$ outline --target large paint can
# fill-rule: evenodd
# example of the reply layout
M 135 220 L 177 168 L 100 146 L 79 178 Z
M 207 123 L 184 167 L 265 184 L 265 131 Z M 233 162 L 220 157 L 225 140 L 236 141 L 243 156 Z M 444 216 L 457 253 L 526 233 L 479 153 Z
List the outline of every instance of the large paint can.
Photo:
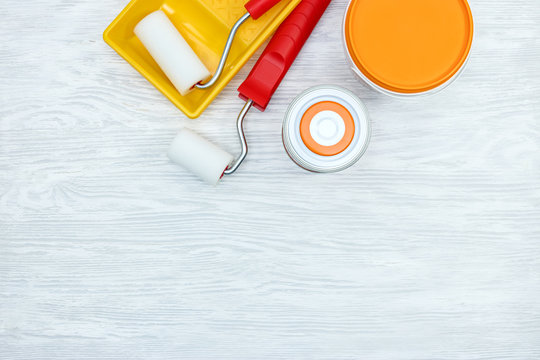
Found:
M 352 69 L 363 81 L 382 93 L 406 97 L 434 93 L 444 88 L 459 76 L 468 60 L 473 39 L 474 30 L 472 13 L 466 0 L 351 0 L 346 11 L 343 23 L 343 39 L 346 53 Z

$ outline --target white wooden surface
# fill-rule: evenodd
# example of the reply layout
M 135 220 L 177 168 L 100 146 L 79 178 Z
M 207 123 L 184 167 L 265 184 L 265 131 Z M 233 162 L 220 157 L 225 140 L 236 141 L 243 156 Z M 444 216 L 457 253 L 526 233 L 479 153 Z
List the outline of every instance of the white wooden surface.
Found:
M 405 102 L 381 96 L 354 80 L 342 54 L 339 30 L 346 0 L 334 0 L 264 114 L 252 110 L 246 123 L 251 152 L 238 174 L 212 189 L 167 161 L 165 150 L 177 130 L 185 124 L 233 152 L 237 147 L 233 122 L 243 103 L 236 97 L 236 88 L 252 66 L 247 66 L 198 121 L 189 121 L 101 40 L 102 31 L 128 1 L 33 0 L 0 2 L 0 227 L 0 359 L 275 359 L 540 359 L 540 2 L 536 0 L 471 0 L 476 24 L 476 38 L 469 66 L 459 81 L 437 96 Z M 315 175 L 296 168 L 283 151 L 280 136 L 281 119 L 290 100 L 305 88 L 321 83 L 342 84 L 364 99 L 373 118 L 373 140 L 365 157 L 350 170 L 333 175 Z

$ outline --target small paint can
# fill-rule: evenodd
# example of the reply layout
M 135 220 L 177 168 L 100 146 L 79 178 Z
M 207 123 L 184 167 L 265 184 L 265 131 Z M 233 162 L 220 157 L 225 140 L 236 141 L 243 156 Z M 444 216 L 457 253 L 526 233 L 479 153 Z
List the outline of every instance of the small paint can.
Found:
M 467 0 L 351 0 L 348 6 L 344 17 L 342 33 L 346 55 L 353 71 L 368 85 L 384 94 L 402 97 L 408 97 L 435 93 L 446 87 L 459 76 L 467 62 L 472 45 L 474 28 L 472 14 Z
M 302 168 L 310 171 L 323 173 L 340 171 L 351 166 L 359 160 L 367 149 L 371 133 L 370 121 L 366 107 L 358 97 L 348 90 L 337 86 L 329 85 L 323 85 L 307 89 L 293 100 L 286 113 L 283 121 L 282 136 L 285 149 L 291 159 Z

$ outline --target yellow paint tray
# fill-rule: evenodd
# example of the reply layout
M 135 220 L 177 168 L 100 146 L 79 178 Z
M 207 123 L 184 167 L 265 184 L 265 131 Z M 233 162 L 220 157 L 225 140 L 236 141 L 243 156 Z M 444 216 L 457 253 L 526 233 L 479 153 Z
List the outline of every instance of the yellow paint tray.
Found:
M 244 7 L 246 0 L 132 0 L 103 33 L 104 40 L 172 102 L 190 118 L 196 118 L 201 114 L 267 38 L 268 38 L 301 0 L 283 0 L 257 20 L 249 19 L 240 27 L 234 41 L 222 75 L 213 87 L 206 89 L 196 89 L 182 97 L 132 31 L 139 21 L 152 12 L 160 9 L 164 11 L 207 68 L 213 73 L 217 67 L 228 35 L 233 25 L 246 11 Z

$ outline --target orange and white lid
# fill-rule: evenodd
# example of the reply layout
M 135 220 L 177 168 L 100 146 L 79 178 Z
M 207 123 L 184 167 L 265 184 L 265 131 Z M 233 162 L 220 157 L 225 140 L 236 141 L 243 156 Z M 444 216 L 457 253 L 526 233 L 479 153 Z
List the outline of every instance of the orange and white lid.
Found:
M 346 49 L 355 71 L 364 80 L 377 89 L 396 94 L 417 94 L 429 92 L 441 88 L 457 76 L 468 59 L 473 39 L 473 18 L 467 0 L 351 0 L 345 15 L 343 33 Z
M 339 87 L 326 85 L 310 88 L 298 96 L 290 105 L 283 122 L 283 140 L 287 153 L 300 166 L 308 170 L 318 172 L 329 172 L 338 171 L 348 167 L 355 163 L 366 150 L 370 135 L 370 124 L 366 108 L 360 100 L 354 94 L 347 90 Z

